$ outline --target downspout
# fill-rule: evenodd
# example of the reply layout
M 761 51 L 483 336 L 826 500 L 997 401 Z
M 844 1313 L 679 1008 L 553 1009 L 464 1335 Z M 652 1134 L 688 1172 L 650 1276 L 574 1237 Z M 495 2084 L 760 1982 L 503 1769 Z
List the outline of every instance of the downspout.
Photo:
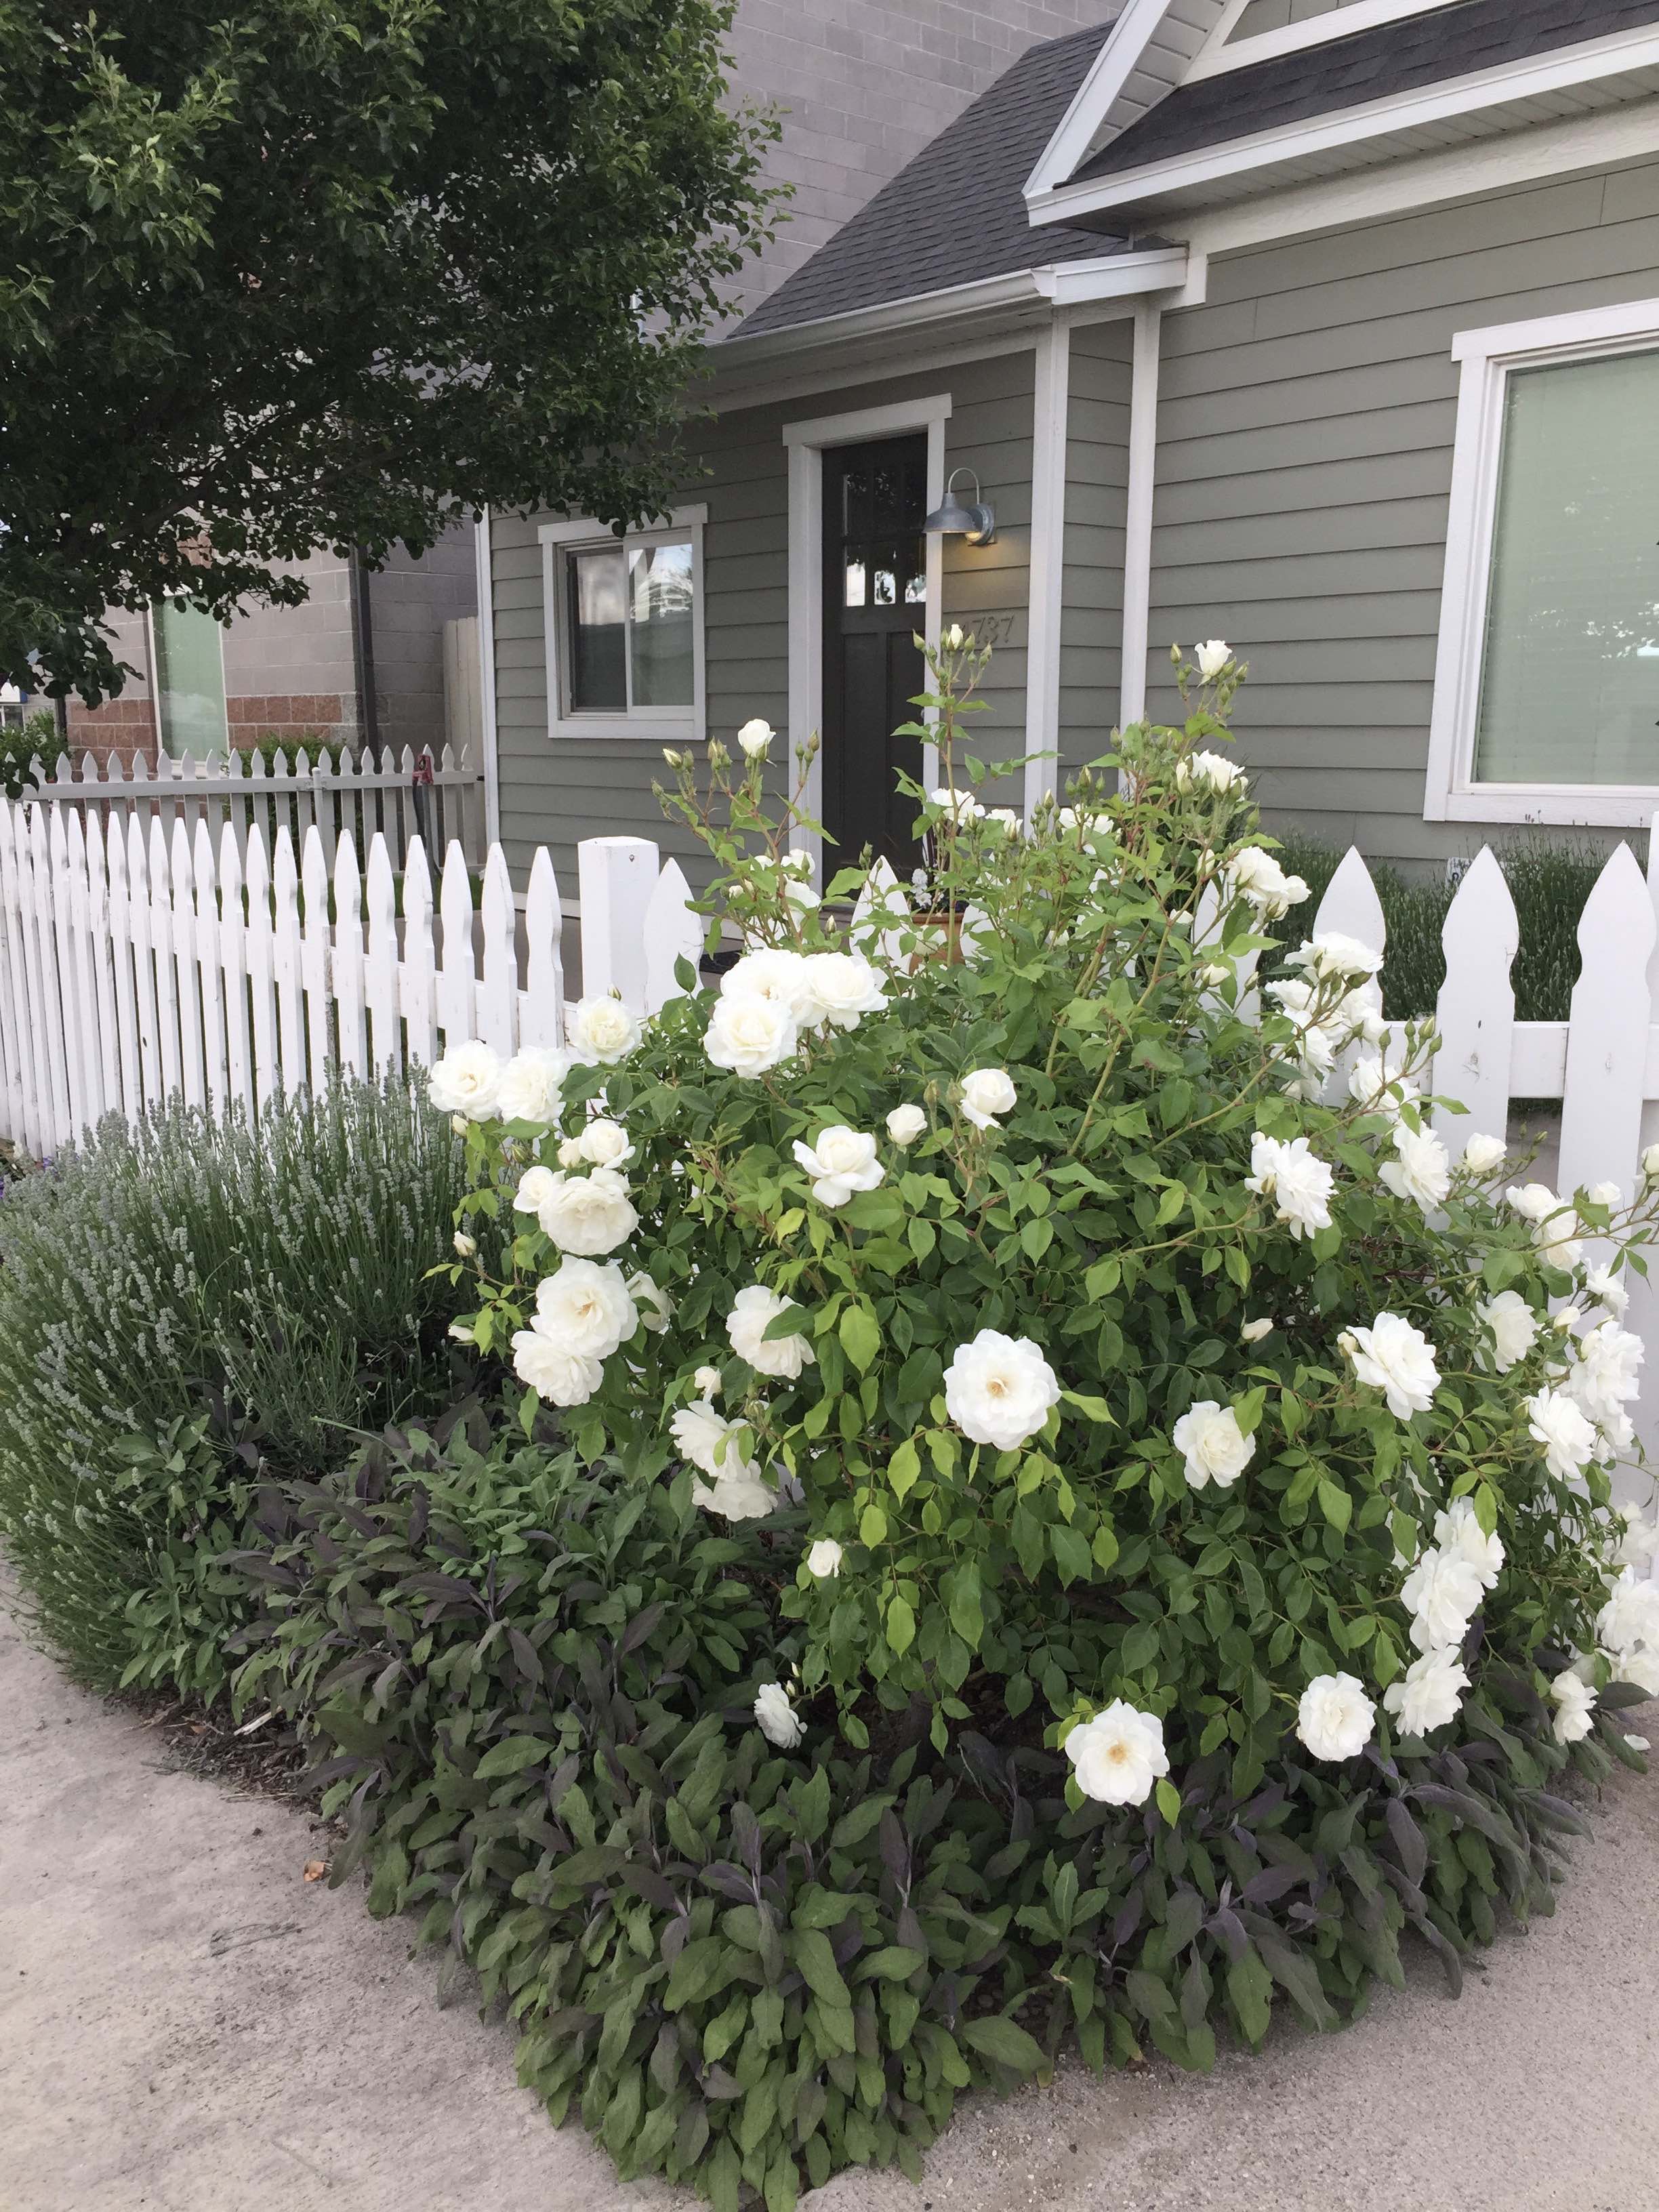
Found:
M 1042 797 L 1058 788 L 1060 656 L 1069 394 L 1069 325 L 1056 315 L 1036 337 L 1034 382 L 1032 483 L 1028 628 L 1027 696 L 1024 804 L 1027 819 Z
M 376 683 L 370 571 L 362 549 L 353 549 L 349 568 L 355 681 L 357 694 L 360 742 L 380 750 L 380 732 Z
M 1146 711 L 1152 568 L 1153 510 L 1158 438 L 1158 411 L 1162 307 L 1151 300 L 1139 302 L 1134 312 L 1128 453 L 1119 717 L 1121 728 L 1143 720 Z
M 487 846 L 498 844 L 501 834 L 495 648 L 493 619 L 493 588 L 490 509 L 486 506 L 481 508 L 475 523 L 477 607 L 485 836 Z

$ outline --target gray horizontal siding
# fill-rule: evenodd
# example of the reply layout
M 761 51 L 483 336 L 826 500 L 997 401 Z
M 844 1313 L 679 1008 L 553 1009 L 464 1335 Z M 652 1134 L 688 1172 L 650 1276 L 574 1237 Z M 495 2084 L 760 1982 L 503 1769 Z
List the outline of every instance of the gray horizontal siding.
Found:
M 787 459 L 783 425 L 948 391 L 953 404 L 946 431 L 946 467 L 972 466 L 997 514 L 998 542 L 982 549 L 946 541 L 943 601 L 945 620 L 969 620 L 986 611 L 1017 611 L 1023 636 L 1029 586 L 1033 355 L 1029 350 L 835 389 L 766 407 L 744 409 L 695 428 L 701 478 L 689 468 L 684 496 L 708 507 L 704 540 L 705 664 L 708 734 L 727 739 L 755 714 L 787 730 Z M 575 842 L 589 836 L 624 833 L 650 837 L 701 875 L 701 848 L 683 827 L 665 819 L 651 787 L 665 777 L 659 735 L 573 740 L 549 733 L 539 514 L 496 517 L 492 528 L 493 603 L 502 842 L 516 878 L 521 882 L 538 843 L 550 846 L 565 896 L 576 895 Z M 973 717 L 973 747 L 988 757 L 1009 757 L 1023 750 L 1025 655 L 1023 647 L 996 654 L 985 687 L 990 711 Z
M 1071 335 L 1061 622 L 1059 750 L 1062 775 L 1105 751 L 1117 713 L 1121 684 L 1121 633 L 1133 325 L 1127 318 L 1076 328 Z
M 1457 331 L 1659 295 L 1659 162 L 1650 161 L 1212 259 L 1206 305 L 1164 317 L 1149 663 L 1154 712 L 1173 711 L 1165 659 L 1170 641 L 1224 635 L 1252 666 L 1237 714 L 1239 747 L 1271 817 L 1389 858 L 1423 864 L 1514 833 L 1421 819 L 1458 385 L 1451 342 Z

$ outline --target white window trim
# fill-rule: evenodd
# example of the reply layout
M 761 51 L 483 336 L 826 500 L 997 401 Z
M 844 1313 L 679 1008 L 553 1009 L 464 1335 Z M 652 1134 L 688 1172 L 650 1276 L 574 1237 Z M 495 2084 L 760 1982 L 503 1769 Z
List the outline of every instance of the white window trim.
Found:
M 541 551 L 549 738 L 680 744 L 702 743 L 706 731 L 704 531 L 708 520 L 708 506 L 700 503 L 675 507 L 663 521 L 620 534 L 592 518 L 573 518 L 540 525 L 538 533 Z M 559 574 L 560 554 L 569 550 L 634 545 L 690 536 L 692 546 L 694 605 L 694 698 L 690 708 L 638 708 L 615 714 L 574 714 L 564 711 L 565 613 Z
M 785 424 L 781 434 L 788 455 L 788 750 L 820 726 L 823 691 L 823 456 L 827 448 L 920 431 L 927 433 L 927 503 L 929 512 L 942 501 L 945 489 L 945 424 L 952 410 L 949 392 Z M 926 546 L 926 600 L 922 633 L 929 646 L 937 646 L 939 638 L 943 568 L 943 538 L 929 533 Z M 811 763 L 802 801 L 814 820 L 822 818 L 822 752 Z M 791 832 L 791 848 L 811 854 L 816 878 L 823 880 L 823 840 L 818 834 L 797 828 Z M 930 781 L 937 768 L 933 747 L 924 748 L 924 778 Z
M 1324 45 L 1364 31 L 1437 11 L 1453 4 L 1455 0 L 1349 0 L 1319 15 L 1236 40 L 1230 34 L 1249 5 L 1249 0 L 1233 0 L 1213 28 L 1182 80 L 1183 85 Z
M 1425 820 L 1645 828 L 1659 804 L 1659 786 L 1475 781 L 1474 766 L 1507 377 L 1515 369 L 1659 349 L 1659 299 L 1456 333 L 1451 354 L 1462 365 L 1424 811 Z

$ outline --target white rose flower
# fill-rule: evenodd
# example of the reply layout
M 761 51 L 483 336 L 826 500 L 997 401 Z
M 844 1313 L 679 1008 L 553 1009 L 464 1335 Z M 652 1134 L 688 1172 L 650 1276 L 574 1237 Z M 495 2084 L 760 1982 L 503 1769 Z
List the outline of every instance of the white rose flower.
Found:
M 1093 1801 L 1115 1805 L 1139 1805 L 1150 1796 L 1157 1781 L 1169 1774 L 1169 1761 L 1161 1719 L 1117 1698 L 1094 1717 L 1071 1729 L 1063 1746 L 1081 1792 Z
M 942 810 L 959 823 L 983 819 L 986 810 L 969 792 L 957 790 L 951 787 L 940 787 L 931 791 L 928 795 L 931 805 Z
M 500 1057 L 489 1044 L 474 1039 L 448 1048 L 430 1069 L 428 1078 L 428 1099 L 434 1109 L 474 1121 L 487 1121 L 495 1118 L 503 1070 Z
M 638 1310 L 641 1323 L 653 1334 L 663 1334 L 667 1330 L 672 1317 L 672 1302 L 666 1292 L 648 1272 L 635 1271 L 626 1277 L 625 1288 Z
M 1196 644 L 1194 651 L 1200 678 L 1206 683 L 1215 680 L 1225 671 L 1232 659 L 1231 648 L 1224 640 L 1213 639 Z
M 755 717 L 746 721 L 738 731 L 738 743 L 744 754 L 750 759 L 765 758 L 775 733 L 771 726 L 762 718 Z
M 1411 1663 L 1402 1677 L 1397 1679 L 1383 1691 L 1382 1705 L 1396 1718 L 1402 1735 L 1423 1736 L 1450 1722 L 1460 1710 L 1462 1693 L 1469 1687 L 1469 1678 L 1454 1648 L 1443 1647 L 1430 1650 Z
M 1024 836 L 1024 825 L 1020 815 L 1012 808 L 1000 807 L 988 810 L 984 817 L 988 822 L 995 825 L 1008 836 L 1017 838 Z
M 805 956 L 787 948 L 759 947 L 741 957 L 721 976 L 720 991 L 722 998 L 761 999 L 785 1009 L 799 1027 L 808 1019 L 812 1001 Z
M 477 1246 L 476 1238 L 463 1231 L 457 1231 L 453 1239 L 453 1249 L 458 1255 L 464 1259 L 476 1255 Z
M 1244 1187 L 1273 1201 L 1277 1219 L 1288 1226 L 1294 1239 L 1330 1225 L 1329 1201 L 1334 1181 L 1333 1170 L 1312 1153 L 1309 1140 L 1302 1136 L 1284 1141 L 1256 1132 L 1252 1138 L 1251 1173 Z
M 1650 1145 L 1644 1150 L 1640 1160 L 1640 1169 L 1644 1182 L 1651 1182 L 1659 1180 L 1659 1142 Z
M 763 1517 L 778 1502 L 757 1460 L 740 1447 L 735 1435 L 745 1425 L 727 1420 L 703 1399 L 677 1410 L 670 1422 L 671 1436 L 683 1460 L 709 1478 L 708 1483 L 693 1483 L 694 1503 L 732 1520 Z
M 1317 931 L 1286 959 L 1285 964 L 1321 982 L 1340 979 L 1356 982 L 1376 975 L 1383 965 L 1383 955 L 1358 939 L 1340 933 Z
M 1013 1449 L 1042 1430 L 1060 1395 L 1059 1382 L 1038 1345 L 1028 1339 L 1014 1339 L 992 1329 L 981 1329 L 969 1343 L 957 1347 L 945 1372 L 945 1398 L 949 1417 L 966 1437 L 1003 1451 Z
M 552 1048 L 531 1047 L 520 1050 L 502 1070 L 496 1109 L 501 1119 L 548 1126 L 557 1120 L 561 1109 L 561 1085 L 570 1064 L 568 1054 Z
M 1618 1538 L 1612 1554 L 1614 1565 L 1632 1569 L 1639 1576 L 1650 1572 L 1659 1553 L 1659 1525 L 1634 1508 L 1616 1509 L 1611 1520 Z
M 1183 792 L 1194 791 L 1218 794 L 1231 791 L 1244 781 L 1243 771 L 1237 763 L 1213 751 L 1200 750 L 1182 758 L 1176 765 L 1176 781 L 1178 789 Z
M 1621 1187 L 1615 1182 L 1601 1181 L 1589 1188 L 1585 1194 L 1591 1201 L 1613 1212 L 1620 1211 L 1624 1202 Z
M 890 1140 L 902 1146 L 908 1146 L 923 1133 L 927 1127 L 927 1118 L 923 1108 L 907 1103 L 894 1109 L 887 1115 L 885 1124 Z
M 613 1064 L 621 1060 L 639 1044 L 644 1030 L 640 1018 L 613 996 L 583 998 L 570 1013 L 567 1027 L 567 1040 L 572 1059 L 584 1064 Z
M 1555 1740 L 1564 1747 L 1589 1735 L 1593 1726 L 1595 1692 L 1570 1668 L 1558 1674 L 1550 1684 L 1550 1694 L 1557 1707 L 1553 1723 Z
M 1274 919 L 1285 914 L 1291 906 L 1303 902 L 1309 896 L 1309 887 L 1304 879 L 1285 873 L 1277 860 L 1262 848 L 1247 845 L 1234 855 L 1225 872 L 1233 896 L 1243 897 L 1265 919 Z
M 1397 1196 L 1413 1200 L 1427 1214 L 1443 1202 L 1450 1189 L 1451 1170 L 1448 1151 L 1438 1137 L 1427 1128 L 1413 1131 L 1401 1121 L 1395 1128 L 1393 1139 L 1399 1158 L 1384 1164 L 1379 1170 L 1379 1180 Z
M 1579 1239 L 1583 1226 L 1575 1210 L 1568 1206 L 1548 1220 L 1538 1223 L 1533 1230 L 1533 1239 L 1542 1264 L 1570 1272 L 1577 1267 L 1583 1256 L 1583 1246 Z
M 1616 1660 L 1622 1663 L 1644 1645 L 1659 1650 L 1659 1586 L 1639 1579 L 1628 1566 L 1615 1583 L 1596 1620 L 1597 1642 Z
M 452 1340 L 468 1345 L 476 1341 L 475 1331 L 471 1328 L 457 1320 L 448 1325 L 447 1334 Z
M 1491 1333 L 1496 1347 L 1492 1364 L 1497 1374 L 1505 1374 L 1532 1350 L 1539 1332 L 1539 1319 L 1531 1306 L 1514 1290 L 1504 1290 L 1476 1307 L 1477 1316 Z
M 544 1278 L 538 1285 L 535 1328 L 562 1351 L 575 1356 L 603 1360 L 635 1333 L 639 1316 L 620 1269 L 613 1261 L 600 1265 L 591 1260 L 566 1255 L 556 1273 Z
M 551 1170 L 538 1164 L 528 1168 L 520 1178 L 515 1190 L 513 1202 L 514 1211 L 538 1214 L 541 1206 L 557 1187 L 558 1179 Z
M 1599 1267 L 1589 1271 L 1585 1279 L 1587 1293 L 1600 1303 L 1614 1319 L 1622 1320 L 1627 1311 L 1629 1302 L 1629 1291 L 1608 1267 Z
M 1475 1133 L 1469 1138 L 1463 1149 L 1461 1166 L 1472 1175 L 1483 1176 L 1501 1167 L 1506 1157 L 1506 1147 L 1500 1139 L 1486 1133 Z
M 1243 1435 L 1235 1410 L 1212 1401 L 1196 1401 L 1174 1425 L 1172 1444 L 1183 1454 L 1187 1482 L 1196 1490 L 1213 1480 L 1219 1489 L 1228 1489 L 1239 1478 L 1255 1452 L 1255 1437 Z
M 704 1036 L 704 1052 L 711 1063 L 751 1079 L 794 1056 L 798 1047 L 797 1022 L 787 1006 L 775 1000 L 757 996 L 722 995 L 715 1006 Z
M 884 1009 L 888 1002 L 882 988 L 883 978 L 868 961 L 856 955 L 831 951 L 805 955 L 803 964 L 809 1009 L 804 1019 L 811 1023 L 826 1022 L 836 1030 L 848 1030 L 856 1028 L 864 1015 Z
M 738 1292 L 726 1322 L 726 1332 L 736 1352 L 759 1373 L 793 1381 L 798 1379 L 805 1364 L 815 1363 L 816 1354 L 808 1336 L 799 1333 L 767 1340 L 763 1332 L 781 1315 L 802 1310 L 793 1302 L 764 1285 L 752 1285 Z
M 1462 1559 L 1475 1569 L 1485 1590 L 1494 1589 L 1504 1562 L 1504 1547 L 1497 1534 L 1488 1534 L 1481 1528 L 1472 1499 L 1466 1495 L 1453 1501 L 1449 1508 L 1437 1514 L 1434 1527 L 1436 1544 L 1449 1555 Z
M 964 634 L 959 623 L 952 622 L 944 632 L 942 642 L 945 649 L 954 652 L 961 650 L 964 641 Z
M 575 1139 L 581 1159 L 596 1166 L 619 1170 L 632 1161 L 636 1150 L 624 1128 L 612 1120 L 600 1118 L 588 1121 Z
M 1580 1340 L 1577 1357 L 1563 1387 L 1565 1392 L 1591 1420 L 1606 1426 L 1616 1422 L 1623 1405 L 1638 1395 L 1640 1386 L 1638 1370 L 1644 1358 L 1642 1340 L 1610 1318 L 1590 1329 Z
M 1338 1763 L 1357 1755 L 1370 1740 L 1375 1725 L 1376 1708 L 1357 1678 L 1345 1673 L 1316 1676 L 1303 1692 L 1298 1705 L 1296 1735 L 1314 1758 Z
M 1418 1090 L 1378 1054 L 1362 1056 L 1354 1063 L 1348 1079 L 1348 1093 L 1354 1102 L 1370 1111 L 1383 1114 L 1397 1121 L 1404 1103 L 1415 1103 L 1419 1095 Z
M 873 1189 L 884 1179 L 885 1170 L 877 1158 L 877 1139 L 842 1125 L 832 1125 L 819 1132 L 814 1146 L 796 1139 L 792 1148 L 798 1164 L 812 1178 L 812 1196 L 819 1204 L 834 1209 L 846 1204 L 855 1193 Z
M 1018 1101 L 1015 1085 L 1006 1071 L 998 1067 L 971 1070 L 962 1078 L 959 1088 L 963 1113 L 970 1124 L 981 1128 L 997 1126 L 997 1117 L 1012 1110 Z
M 514 1373 L 544 1401 L 566 1408 L 587 1402 L 603 1380 L 603 1365 L 599 1358 L 566 1351 L 534 1324 L 529 1328 L 515 1332 L 512 1339 Z
M 1544 1388 L 1524 1402 L 1531 1436 L 1542 1446 L 1548 1471 L 1559 1480 L 1570 1480 L 1580 1473 L 1595 1455 L 1596 1442 L 1595 1429 L 1578 1406 L 1564 1393 Z
M 824 1537 L 817 1539 L 807 1552 L 805 1562 L 809 1572 L 816 1578 L 822 1579 L 838 1576 L 844 1555 L 842 1547 L 834 1539 Z
M 1413 1615 L 1410 1638 L 1420 1651 L 1461 1645 L 1473 1615 L 1479 1609 L 1484 1589 L 1480 1570 L 1466 1557 L 1431 1546 L 1423 1552 L 1402 1585 L 1400 1601 Z
M 752 1705 L 756 1719 L 767 1741 L 784 1750 L 795 1748 L 805 1738 L 805 1729 L 782 1686 L 775 1681 L 762 1686 Z
M 1346 1332 L 1343 1343 L 1360 1383 L 1383 1389 L 1389 1410 L 1401 1421 L 1429 1408 L 1440 1382 L 1434 1347 L 1422 1332 L 1402 1316 L 1386 1312 L 1379 1314 L 1370 1327 Z
M 542 1231 L 564 1251 L 585 1256 L 599 1256 L 611 1252 L 627 1240 L 637 1225 L 638 1215 L 629 1199 L 626 1181 L 613 1170 L 596 1169 L 585 1177 L 560 1171 L 552 1176 L 537 1212 Z
M 1530 1222 L 1538 1224 L 1559 1210 L 1563 1202 L 1553 1190 L 1540 1182 L 1531 1182 L 1521 1187 L 1510 1187 L 1504 1194 L 1511 1209 Z
M 1239 1332 L 1241 1342 L 1249 1346 L 1260 1341 L 1273 1331 L 1276 1324 L 1272 1316 L 1252 1319 L 1243 1324 Z
M 1650 1698 L 1659 1697 L 1659 1650 L 1651 1650 L 1644 1646 L 1627 1652 L 1618 1663 L 1619 1678 L 1627 1680 L 1645 1692 Z
M 720 1393 L 722 1380 L 720 1370 L 711 1365 L 702 1365 L 695 1370 L 692 1385 L 701 1397 L 711 1400 Z
M 556 1154 L 560 1168 L 573 1170 L 585 1164 L 585 1157 L 580 1139 L 576 1137 L 567 1137 L 560 1142 Z

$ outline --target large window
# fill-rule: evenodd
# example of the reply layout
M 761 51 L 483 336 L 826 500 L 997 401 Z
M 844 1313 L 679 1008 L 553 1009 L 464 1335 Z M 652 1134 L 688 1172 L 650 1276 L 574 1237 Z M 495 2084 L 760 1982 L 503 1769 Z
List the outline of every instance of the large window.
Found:
M 550 727 L 553 734 L 699 738 L 702 726 L 702 535 L 704 509 L 678 509 L 664 527 L 618 537 L 592 523 L 571 522 L 543 526 Z
M 1459 343 L 1463 366 L 1426 811 L 1431 817 L 1629 823 L 1644 821 L 1659 799 L 1659 302 L 1469 335 Z
M 228 743 L 222 653 L 223 629 L 213 617 L 181 601 L 162 600 L 153 610 L 155 692 L 162 749 L 170 757 L 206 758 L 226 753 Z

